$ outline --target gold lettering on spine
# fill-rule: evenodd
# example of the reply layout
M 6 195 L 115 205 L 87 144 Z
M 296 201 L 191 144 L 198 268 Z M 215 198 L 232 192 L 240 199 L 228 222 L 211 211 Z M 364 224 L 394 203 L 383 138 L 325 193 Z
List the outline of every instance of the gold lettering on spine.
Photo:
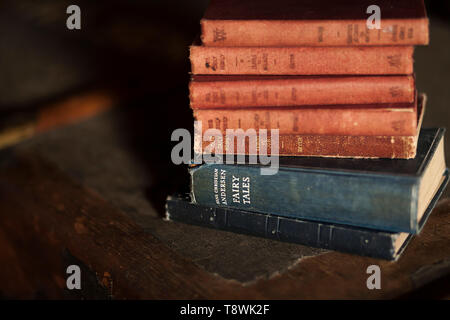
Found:
M 347 44 L 352 44 L 353 40 L 353 26 L 354 25 L 350 24 L 348 25 L 347 26 Z
M 408 36 L 407 34 L 408 39 L 412 39 L 414 34 L 414 30 L 413 28 L 409 28 L 408 31 Z
M 297 101 L 297 91 L 295 87 L 292 87 L 291 92 L 291 99 L 293 102 Z
M 400 40 L 404 40 L 405 38 L 405 28 L 404 26 L 400 28 L 399 36 Z
M 297 152 L 301 154 L 302 152 L 303 154 L 303 139 L 302 137 L 298 137 L 297 142 Z
M 323 38 L 324 28 L 323 26 L 319 26 L 318 29 L 318 42 L 321 43 L 323 42 Z
M 268 71 L 268 56 L 265 52 L 263 55 L 263 69 L 264 71 Z
M 294 54 L 290 54 L 289 57 L 289 68 L 291 69 L 295 69 L 296 66 L 295 61 L 295 56 Z
M 392 40 L 393 42 L 397 42 L 398 30 L 398 25 L 394 25 L 393 28 L 392 36 Z
M 225 28 L 221 27 L 223 28 L 214 28 L 213 31 L 213 41 L 216 42 L 220 42 L 226 40 L 227 36 L 226 31 L 225 33 Z

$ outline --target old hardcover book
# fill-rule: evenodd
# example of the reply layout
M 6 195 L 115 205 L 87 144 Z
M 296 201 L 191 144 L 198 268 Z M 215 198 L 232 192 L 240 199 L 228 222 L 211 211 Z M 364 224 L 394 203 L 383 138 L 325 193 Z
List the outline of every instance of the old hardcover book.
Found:
M 412 235 L 407 233 L 396 233 L 322 222 L 278 216 L 277 215 L 260 213 L 235 209 L 204 206 L 192 203 L 189 195 L 176 195 L 167 197 L 166 206 L 166 220 L 179 222 L 233 232 L 310 246 L 389 260 L 396 260 L 405 249 Z M 426 210 L 419 225 L 423 226 L 436 203 L 448 179 L 448 176 Z
M 244 108 L 222 109 L 193 109 L 194 118 L 201 124 L 201 128 L 203 135 L 210 129 L 218 129 L 224 136 L 228 129 L 256 130 L 265 129 L 278 129 L 280 135 L 293 135 L 297 134 L 308 135 L 339 135 L 362 136 L 413 136 L 417 135 L 418 116 L 417 102 L 406 104 L 380 104 L 358 105 L 310 106 L 284 108 L 280 107 L 272 108 Z
M 240 75 L 388 75 L 413 74 L 413 58 L 414 46 L 384 46 L 362 47 L 240 47 L 212 47 L 195 44 L 190 47 L 191 70 L 193 74 Z
M 279 152 L 271 153 L 271 136 L 268 132 L 267 142 L 256 140 L 260 148 L 267 148 L 267 155 L 294 156 L 329 157 L 338 158 L 375 158 L 410 159 L 415 157 L 416 151 L 417 139 L 418 135 L 414 136 L 356 136 L 316 135 L 305 135 L 299 134 L 283 135 L 279 135 Z M 212 147 L 215 154 L 232 154 L 236 155 L 241 154 L 249 155 L 258 154 L 258 147 L 256 148 L 256 152 L 251 148 L 250 139 L 245 137 L 244 144 L 241 152 L 238 143 L 238 136 L 233 145 L 224 141 L 203 141 L 201 148 L 195 148 L 195 153 L 207 153 Z M 216 143 L 222 143 L 218 147 Z
M 199 109 L 249 107 L 282 107 L 314 105 L 376 104 L 385 103 L 413 103 L 415 95 L 415 80 L 412 75 L 396 76 L 229 76 L 199 75 L 193 77 L 189 85 L 190 95 L 190 105 L 192 109 Z
M 444 150 L 444 129 L 422 129 L 419 138 L 416 158 L 410 160 L 392 159 L 337 159 L 313 157 L 280 157 L 275 175 L 262 175 L 261 169 L 267 167 L 259 164 L 244 164 L 207 163 L 190 168 L 192 202 L 202 205 L 239 209 L 283 216 L 396 232 L 418 233 L 420 229 L 420 222 L 430 203 L 448 175 L 445 163 Z
M 346 158 L 391 158 L 410 159 L 416 157 L 417 142 L 426 106 L 426 97 L 423 93 L 418 99 L 417 127 L 415 135 L 407 136 L 375 136 L 331 135 L 286 134 L 279 135 L 278 142 L 279 149 L 277 155 L 286 156 L 312 156 Z M 257 132 L 256 148 L 252 149 L 250 145 L 251 141 L 250 136 L 243 134 L 242 135 L 230 136 L 216 140 L 202 139 L 202 143 L 198 143 L 194 145 L 194 152 L 199 153 L 208 152 L 212 150 L 217 154 L 256 154 L 261 148 L 265 148 L 268 154 L 272 154 L 271 149 L 271 132 L 267 132 L 267 135 L 261 138 Z M 241 138 L 242 145 L 238 145 Z
M 375 2 L 367 0 L 350 0 L 342 1 L 320 0 L 277 0 L 212 0 L 201 22 L 202 32 L 201 39 L 206 46 L 364 46 L 387 45 L 428 45 L 429 38 L 428 21 L 423 0 L 380 0 Z M 380 11 L 381 24 L 379 29 L 369 29 L 367 24 L 372 25 L 373 20 L 367 20 L 373 13 L 372 9 L 367 13 L 370 5 L 377 5 Z

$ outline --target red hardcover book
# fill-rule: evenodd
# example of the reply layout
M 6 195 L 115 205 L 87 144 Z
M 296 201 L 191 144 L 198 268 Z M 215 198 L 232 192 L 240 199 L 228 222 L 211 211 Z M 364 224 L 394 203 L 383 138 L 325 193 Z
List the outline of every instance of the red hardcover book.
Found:
M 349 106 L 340 105 L 287 108 L 263 108 L 205 109 L 194 109 L 194 115 L 195 119 L 202 122 L 202 128 L 203 132 L 211 128 L 220 130 L 225 134 L 227 129 L 241 129 L 245 130 L 252 129 L 256 130 L 263 129 L 279 129 L 280 134 L 334 135 L 403 136 L 415 135 L 417 130 L 417 112 L 416 103 L 404 104 L 355 105 Z
M 216 47 L 202 46 L 194 44 L 190 48 L 191 69 L 193 74 L 240 75 L 378 75 L 389 74 L 396 75 L 413 73 L 413 54 L 414 48 L 410 46 L 349 47 Z
M 206 46 L 362 46 L 385 45 L 427 45 L 429 40 L 428 21 L 423 0 L 361 0 L 334 1 L 330 0 L 277 0 L 212 0 L 201 22 L 202 30 L 201 39 Z M 381 24 L 379 29 L 369 29 L 366 24 L 373 11 L 367 12 L 367 8 L 372 5 L 377 5 L 380 9 Z
M 190 84 L 190 104 L 192 109 L 210 108 L 261 107 L 286 107 L 311 105 L 366 104 L 395 103 L 413 103 L 415 93 L 415 83 L 414 76 L 301 76 L 194 76 Z
M 279 135 L 279 153 L 276 155 L 285 156 L 314 156 L 325 157 L 348 158 L 394 158 L 407 159 L 414 158 L 416 153 L 417 136 L 360 136 L 312 135 L 300 135 Z M 222 152 L 218 152 L 215 142 L 203 141 L 201 150 L 197 147 L 195 151 L 197 153 L 205 152 L 213 143 L 214 152 L 220 154 L 259 154 L 250 151 L 249 145 L 250 141 L 247 137 L 244 143 L 244 152 L 239 152 L 237 138 L 233 145 L 233 149 L 230 148 L 231 144 L 224 141 L 221 147 Z M 270 132 L 266 143 L 261 142 L 261 144 L 267 146 L 267 154 L 271 155 L 271 147 Z
M 279 135 L 279 151 L 277 154 L 281 156 L 313 156 L 347 158 L 391 158 L 410 159 L 416 157 L 417 141 L 422 122 L 426 104 L 426 95 L 421 95 L 418 100 L 418 107 L 416 131 L 414 135 L 404 136 L 393 136 L 385 135 L 371 136 L 363 135 L 359 136 L 349 135 L 319 135 L 297 134 L 285 134 Z M 229 137 L 220 141 L 203 141 L 199 144 L 197 143 L 194 147 L 195 153 L 202 153 L 212 147 L 215 153 L 247 154 L 253 154 L 249 144 L 251 139 L 245 138 L 243 148 L 244 152 L 240 152 L 237 138 Z M 260 141 L 258 136 L 257 145 L 265 148 L 268 154 L 271 154 L 271 134 L 268 132 L 265 140 Z M 230 139 L 234 140 L 232 145 Z

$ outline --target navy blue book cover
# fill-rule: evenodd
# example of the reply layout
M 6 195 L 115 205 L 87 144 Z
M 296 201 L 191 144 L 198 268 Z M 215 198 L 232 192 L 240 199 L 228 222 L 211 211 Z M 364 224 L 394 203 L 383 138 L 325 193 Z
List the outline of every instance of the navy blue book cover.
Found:
M 299 244 L 388 260 L 396 260 L 401 255 L 413 235 L 405 233 L 397 233 L 335 224 L 323 223 L 274 215 L 252 212 L 236 209 L 204 206 L 192 203 L 189 195 L 176 195 L 167 197 L 166 206 L 166 220 L 171 220 L 211 228 Z M 445 178 L 421 219 L 418 225 L 422 228 L 445 188 L 449 179 L 449 174 L 446 170 Z
M 274 175 L 260 175 L 261 165 L 235 165 L 208 163 L 190 168 L 192 202 L 206 206 L 232 208 L 287 217 L 305 219 L 396 232 L 417 233 L 420 229 L 420 220 L 431 199 L 444 179 L 445 163 L 443 151 L 443 143 L 444 129 L 422 129 L 419 138 L 416 158 L 411 160 L 395 159 L 340 159 L 313 157 L 281 157 L 279 171 Z M 427 175 L 428 184 L 434 184 L 434 190 L 425 202 L 421 196 L 424 183 L 421 183 Z M 437 158 L 442 158 L 439 170 L 431 177 L 429 171 L 436 166 L 435 162 Z

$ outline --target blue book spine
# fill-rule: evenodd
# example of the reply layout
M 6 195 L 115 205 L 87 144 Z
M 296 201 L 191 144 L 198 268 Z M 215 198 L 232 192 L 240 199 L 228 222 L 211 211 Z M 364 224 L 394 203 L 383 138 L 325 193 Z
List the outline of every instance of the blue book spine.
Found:
M 403 234 L 340 225 L 336 225 L 264 214 L 228 208 L 209 207 L 191 203 L 189 197 L 179 196 L 168 196 L 166 203 L 166 220 L 178 221 L 184 223 L 228 231 L 287 242 L 334 250 L 389 260 L 395 260 L 399 257 L 412 235 L 409 236 L 401 246 L 397 247 L 396 241 Z
M 388 175 L 339 171 L 280 167 L 278 173 L 274 175 L 261 175 L 260 166 L 215 164 L 211 163 L 191 168 L 191 196 L 193 202 L 201 205 L 239 209 L 294 218 L 306 219 L 397 232 L 417 233 L 419 229 L 417 217 L 418 178 L 401 175 Z

